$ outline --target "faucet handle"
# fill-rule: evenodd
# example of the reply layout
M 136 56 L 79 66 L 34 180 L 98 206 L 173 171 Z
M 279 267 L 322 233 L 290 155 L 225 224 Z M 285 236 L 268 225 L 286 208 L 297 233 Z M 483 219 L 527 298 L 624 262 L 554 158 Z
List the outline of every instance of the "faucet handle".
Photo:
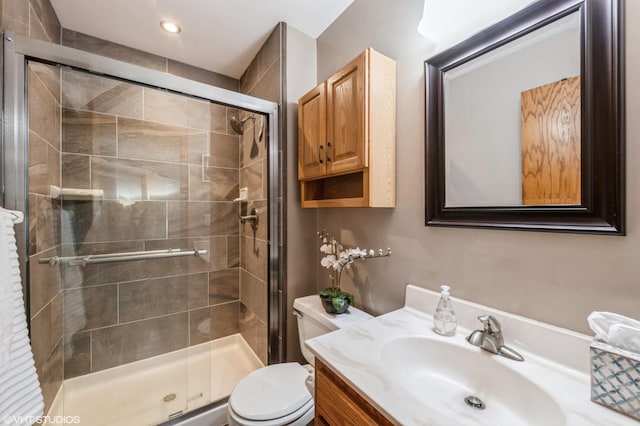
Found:
M 484 324 L 484 331 L 488 333 L 497 333 L 501 332 L 501 326 L 499 322 L 496 318 L 491 315 L 486 314 L 484 315 L 478 316 L 478 320 Z

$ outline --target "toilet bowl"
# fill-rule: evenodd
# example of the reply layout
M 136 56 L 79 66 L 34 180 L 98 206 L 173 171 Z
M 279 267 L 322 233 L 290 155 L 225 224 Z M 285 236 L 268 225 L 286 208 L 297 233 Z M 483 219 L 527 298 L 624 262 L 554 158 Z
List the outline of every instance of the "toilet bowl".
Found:
M 347 313 L 339 315 L 328 314 L 324 311 L 318 294 L 294 299 L 294 312 L 297 318 L 301 349 L 305 359 L 311 364 L 304 366 L 296 362 L 269 365 L 253 372 L 239 382 L 230 395 L 228 407 L 228 421 L 231 426 L 260 426 L 307 425 L 314 420 L 314 402 L 307 383 L 309 377 L 313 378 L 313 370 L 314 358 L 304 345 L 305 340 L 370 319 L 372 316 L 351 306 Z

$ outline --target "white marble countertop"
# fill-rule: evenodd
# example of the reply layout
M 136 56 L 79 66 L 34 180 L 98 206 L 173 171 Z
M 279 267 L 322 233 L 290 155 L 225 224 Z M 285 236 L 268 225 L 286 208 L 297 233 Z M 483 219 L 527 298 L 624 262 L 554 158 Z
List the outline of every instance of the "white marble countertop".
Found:
M 544 389 L 559 406 L 563 414 L 566 426 L 603 425 L 611 426 L 636 425 L 640 422 L 590 401 L 589 350 L 589 337 L 461 300 L 453 298 L 459 325 L 455 337 L 442 337 L 432 331 L 432 317 L 427 311 L 436 307 L 439 294 L 409 285 L 405 307 L 362 323 L 309 340 L 305 344 L 311 351 L 388 418 L 402 425 L 482 425 L 482 421 L 464 403 L 447 406 L 430 406 L 407 391 L 397 379 L 387 372 L 381 358 L 381 350 L 386 343 L 400 337 L 411 336 L 426 336 L 439 339 L 451 339 L 449 343 L 469 346 L 481 356 L 495 357 L 496 361 L 526 377 Z M 518 362 L 494 355 L 468 344 L 464 339 L 471 329 L 479 328 L 480 324 L 474 317 L 483 313 L 490 313 L 501 321 L 506 344 L 525 356 L 525 362 Z M 536 425 L 535 421 L 523 424 Z M 560 424 L 540 426 L 564 426 Z

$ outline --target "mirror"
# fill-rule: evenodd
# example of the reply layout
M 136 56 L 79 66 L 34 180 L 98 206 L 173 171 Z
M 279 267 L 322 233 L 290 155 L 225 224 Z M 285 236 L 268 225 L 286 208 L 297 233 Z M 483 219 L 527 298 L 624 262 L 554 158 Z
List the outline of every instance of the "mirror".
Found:
M 622 44 L 621 8 L 617 0 L 541 0 L 425 62 L 426 90 L 426 225 L 431 226 L 461 226 L 624 235 L 624 196 Z

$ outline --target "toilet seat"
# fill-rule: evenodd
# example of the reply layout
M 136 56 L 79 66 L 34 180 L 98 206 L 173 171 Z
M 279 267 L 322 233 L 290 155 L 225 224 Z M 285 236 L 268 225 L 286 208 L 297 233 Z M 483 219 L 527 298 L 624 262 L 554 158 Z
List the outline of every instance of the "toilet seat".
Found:
M 308 370 L 297 363 L 285 363 L 283 364 L 276 364 L 261 368 L 253 372 L 239 382 L 229 398 L 230 415 L 240 424 L 266 426 L 287 424 L 306 414 L 309 410 L 313 411 L 314 402 L 305 385 L 305 380 L 309 374 Z
M 258 421 L 249 420 L 240 416 L 234 412 L 230 405 L 228 408 L 228 415 L 233 422 L 229 421 L 231 425 L 253 426 L 280 426 L 284 425 L 291 426 L 305 426 L 314 420 L 314 401 L 310 400 L 302 407 L 298 410 L 283 417 L 268 420 Z

